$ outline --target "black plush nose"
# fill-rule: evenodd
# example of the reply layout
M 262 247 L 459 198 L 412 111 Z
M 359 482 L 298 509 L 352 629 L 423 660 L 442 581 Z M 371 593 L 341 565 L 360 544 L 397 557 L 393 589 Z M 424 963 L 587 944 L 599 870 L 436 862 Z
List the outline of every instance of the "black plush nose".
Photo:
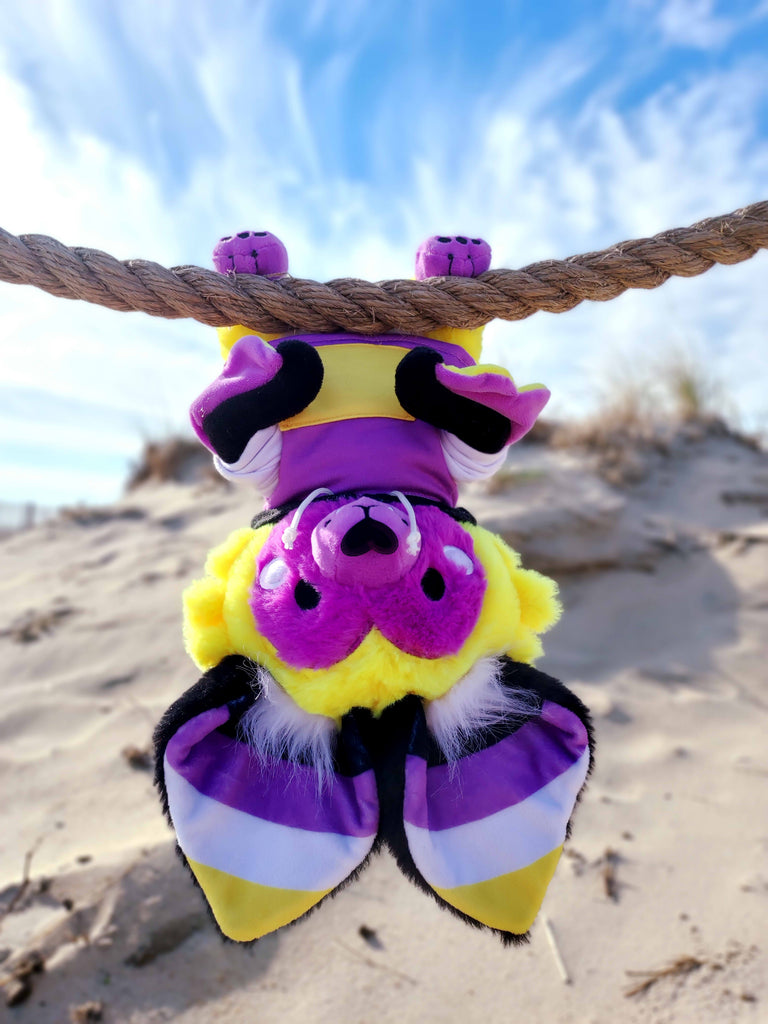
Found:
M 349 529 L 342 539 L 341 546 L 341 553 L 347 556 L 359 556 L 364 555 L 371 551 L 382 554 L 394 554 L 398 547 L 398 540 L 394 531 L 384 524 L 377 521 L 367 516 Z

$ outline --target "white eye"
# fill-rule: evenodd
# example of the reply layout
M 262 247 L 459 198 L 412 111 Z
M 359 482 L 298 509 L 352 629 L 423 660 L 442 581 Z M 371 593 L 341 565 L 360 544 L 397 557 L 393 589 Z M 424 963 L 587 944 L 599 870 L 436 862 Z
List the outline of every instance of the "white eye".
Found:
M 262 569 L 259 575 L 259 583 L 262 589 L 267 590 L 274 590 L 280 587 L 288 575 L 289 570 L 288 566 L 284 560 L 280 558 L 275 558 L 266 564 Z
M 451 545 L 443 547 L 443 552 L 448 559 L 454 564 L 465 571 L 466 575 L 471 575 L 474 571 L 474 565 L 471 558 L 461 549 Z

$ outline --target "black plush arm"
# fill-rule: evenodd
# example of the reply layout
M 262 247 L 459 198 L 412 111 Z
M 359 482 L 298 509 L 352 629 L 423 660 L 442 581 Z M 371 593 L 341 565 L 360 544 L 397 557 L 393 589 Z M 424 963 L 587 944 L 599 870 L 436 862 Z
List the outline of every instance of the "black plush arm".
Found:
M 442 430 L 446 430 L 479 452 L 490 454 L 498 453 L 509 441 L 512 431 L 511 421 L 499 412 L 471 399 L 454 393 L 437 380 L 434 368 L 444 361 L 438 352 L 424 346 L 411 350 L 400 362 L 396 371 L 395 389 L 398 400 L 407 413 Z
M 292 337 L 280 342 L 275 348 L 282 358 L 282 365 L 274 377 L 259 386 L 227 398 L 202 417 L 202 428 L 215 452 L 225 463 L 232 464 L 240 458 L 251 437 L 258 431 L 296 415 L 305 409 L 319 393 L 323 379 L 323 364 L 317 351 L 310 344 Z

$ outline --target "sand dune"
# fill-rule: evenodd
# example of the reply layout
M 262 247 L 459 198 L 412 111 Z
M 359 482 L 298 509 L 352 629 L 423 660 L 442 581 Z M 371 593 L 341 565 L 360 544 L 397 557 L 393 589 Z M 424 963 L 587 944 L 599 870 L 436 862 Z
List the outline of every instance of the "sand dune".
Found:
M 635 483 L 618 488 L 602 481 L 588 455 L 531 444 L 521 446 L 496 489 L 465 494 L 466 504 L 562 585 L 566 615 L 548 639 L 541 667 L 565 680 L 594 710 L 599 743 L 597 768 L 575 819 L 572 840 L 545 902 L 545 913 L 571 983 L 563 983 L 541 916 L 527 948 L 512 949 L 446 915 L 404 880 L 387 857 L 378 858 L 357 883 L 301 924 L 246 949 L 220 942 L 174 852 L 142 755 L 160 712 L 197 677 L 180 643 L 180 592 L 200 572 L 206 550 L 257 510 L 247 495 L 209 485 L 147 485 L 112 507 L 52 521 L 0 542 L 0 641 L 5 669 L 0 687 L 0 973 L 5 993 L 20 1005 L 0 1008 L 0 1018 L 32 1024 L 95 1019 L 133 1024 L 227 1022 L 373 1022 L 525 1020 L 547 1023 L 768 1021 L 768 455 L 724 433 L 689 428 L 677 433 L 663 450 L 642 452 Z

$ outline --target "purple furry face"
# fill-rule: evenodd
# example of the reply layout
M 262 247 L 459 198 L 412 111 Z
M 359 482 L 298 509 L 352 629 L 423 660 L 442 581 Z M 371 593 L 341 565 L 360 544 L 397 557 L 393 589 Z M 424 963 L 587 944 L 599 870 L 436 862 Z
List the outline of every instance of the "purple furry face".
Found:
M 316 500 L 302 515 L 292 549 L 284 547 L 283 536 L 291 517 L 275 525 L 257 560 L 256 575 L 249 602 L 258 629 L 272 643 L 282 661 L 294 668 L 327 668 L 350 655 L 374 628 L 402 652 L 430 660 L 458 653 L 479 618 L 486 582 L 484 571 L 474 552 L 471 536 L 457 521 L 433 506 L 416 506 L 415 513 L 420 540 L 415 541 L 408 527 L 407 509 L 365 497 L 357 499 Z

